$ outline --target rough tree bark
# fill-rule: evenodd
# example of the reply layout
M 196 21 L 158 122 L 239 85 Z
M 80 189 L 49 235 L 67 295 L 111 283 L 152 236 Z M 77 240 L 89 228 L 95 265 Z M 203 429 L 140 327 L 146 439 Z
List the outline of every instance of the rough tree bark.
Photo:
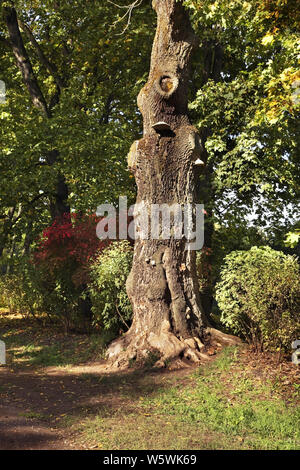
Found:
M 197 42 L 186 11 L 181 3 L 175 0 L 153 0 L 152 4 L 157 14 L 157 28 L 152 51 L 149 80 L 138 95 L 138 106 L 143 116 L 144 126 L 143 138 L 134 144 L 128 156 L 129 169 L 134 173 L 138 190 L 137 203 L 143 201 L 148 208 L 152 204 L 184 204 L 197 202 L 196 195 L 196 184 L 198 167 L 194 161 L 203 155 L 198 132 L 190 123 L 187 115 L 189 68 L 191 53 Z M 205 349 L 213 330 L 208 328 L 208 323 L 200 302 L 196 272 L 195 251 L 185 249 L 186 240 L 172 238 L 168 240 L 135 240 L 133 266 L 127 282 L 127 292 L 132 304 L 134 313 L 132 326 L 126 334 L 113 342 L 109 347 L 108 356 L 112 364 L 119 366 L 125 365 L 129 360 L 140 360 L 151 351 L 157 353 L 159 359 L 156 364 L 163 366 L 167 360 L 180 357 L 195 361 L 206 359 Z M 170 126 L 169 130 L 156 130 L 152 126 L 161 120 Z

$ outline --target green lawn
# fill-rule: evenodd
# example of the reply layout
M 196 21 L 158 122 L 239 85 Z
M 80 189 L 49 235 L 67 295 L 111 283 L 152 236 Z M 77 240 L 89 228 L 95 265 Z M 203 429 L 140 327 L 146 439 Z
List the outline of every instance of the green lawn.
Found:
M 239 364 L 239 354 L 237 349 L 226 348 L 211 365 L 201 367 L 184 379 L 184 385 L 181 379 L 171 380 L 160 389 L 156 389 L 154 393 L 145 394 L 131 401 L 131 411 L 119 409 L 115 415 L 101 414 L 87 418 L 77 428 L 85 442 L 93 442 L 102 449 L 300 449 L 300 407 L 295 405 L 299 394 L 296 386 L 293 394 L 294 402 L 288 405 L 281 396 L 279 386 L 251 378 L 251 372 L 242 369 Z M 74 429 L 79 424 L 73 423 Z M 130 391 L 127 399 L 130 401 Z

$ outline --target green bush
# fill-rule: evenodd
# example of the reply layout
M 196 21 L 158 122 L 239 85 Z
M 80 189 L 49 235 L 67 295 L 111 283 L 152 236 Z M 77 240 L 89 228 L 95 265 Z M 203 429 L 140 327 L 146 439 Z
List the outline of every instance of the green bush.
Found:
M 129 328 L 132 316 L 132 308 L 126 292 L 126 280 L 131 269 L 132 262 L 133 250 L 128 241 L 113 242 L 110 246 L 103 250 L 99 257 L 91 264 L 90 274 L 92 281 L 89 286 L 89 291 L 92 303 L 92 309 L 94 316 L 94 323 L 108 330 L 113 330 L 117 333 L 120 328 L 126 330 Z
M 64 265 L 64 269 L 59 269 L 51 270 L 46 263 L 38 265 L 34 264 L 31 258 L 24 257 L 19 259 L 14 266 L 13 274 L 4 275 L 0 277 L 0 299 L 2 306 L 7 308 L 12 312 L 21 313 L 23 316 L 30 315 L 34 317 L 38 317 L 42 314 L 48 315 L 49 320 L 62 324 L 65 330 L 75 329 L 79 331 L 86 331 L 90 328 L 88 324 L 91 319 L 85 318 L 82 314 L 82 299 L 84 294 L 80 288 L 76 286 L 72 280 L 73 269 Z
M 65 330 L 90 331 L 92 326 L 99 328 L 113 335 L 118 334 L 120 329 L 127 330 L 130 324 L 132 315 L 131 305 L 126 293 L 125 283 L 131 268 L 133 249 L 127 241 L 113 243 L 96 257 L 86 269 L 86 283 L 84 290 L 81 283 L 75 282 L 76 266 L 71 258 L 64 262 L 63 268 L 59 265 L 50 266 L 48 261 L 41 263 L 33 263 L 31 258 L 20 258 L 14 267 L 13 274 L 0 276 L 0 301 L 2 306 L 8 308 L 12 312 L 38 317 L 42 314 L 47 316 L 49 320 L 62 325 Z M 89 308 L 89 312 L 83 311 L 86 304 Z
M 235 333 L 240 335 L 257 348 L 273 350 L 290 349 L 292 340 L 300 338 L 300 284 L 299 265 L 296 257 L 284 254 L 269 247 L 254 247 L 247 251 L 235 251 L 226 256 L 224 265 L 221 271 L 221 280 L 216 287 L 216 299 L 221 312 L 221 320 L 223 324 Z
M 40 313 L 42 306 L 42 293 L 39 287 L 41 282 L 41 274 L 33 265 L 28 257 L 20 257 L 17 262 L 14 263 L 12 273 L 2 275 L 0 278 L 0 300 L 3 307 L 8 308 L 13 313 L 20 313 L 25 316 L 29 314 L 34 315 Z
M 66 331 L 88 332 L 90 328 L 91 315 L 85 314 L 82 308 L 82 304 L 85 293 L 81 285 L 77 285 L 73 280 L 73 276 L 75 271 L 72 260 L 64 264 L 63 268 L 59 267 L 53 270 L 47 269 L 47 264 L 42 264 L 38 266 L 34 266 L 33 270 L 27 268 L 27 277 L 23 279 L 23 284 L 26 291 L 31 287 L 30 299 L 35 301 L 30 313 L 45 313 L 51 321 L 57 322 L 63 325 Z
M 19 277 L 13 274 L 5 274 L 0 276 L 0 306 L 4 308 L 8 308 L 11 313 L 16 313 L 21 311 L 23 307 L 23 303 L 24 293 Z
M 106 246 L 109 241 L 99 240 L 96 235 L 96 229 L 97 217 L 93 215 L 67 214 L 55 219 L 50 226 L 45 228 L 30 256 L 17 258 L 12 267 L 13 276 L 11 285 L 6 297 L 16 310 L 15 302 L 19 303 L 17 309 L 20 313 L 33 315 L 46 314 L 50 320 L 61 324 L 66 331 L 90 332 L 92 323 L 91 302 L 89 298 L 87 286 L 90 280 L 89 273 L 89 261 Z

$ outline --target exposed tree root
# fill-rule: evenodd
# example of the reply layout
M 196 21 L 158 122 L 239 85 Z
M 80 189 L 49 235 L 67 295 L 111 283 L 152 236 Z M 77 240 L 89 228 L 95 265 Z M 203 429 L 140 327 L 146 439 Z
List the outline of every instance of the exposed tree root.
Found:
M 241 340 L 234 336 L 226 334 L 213 328 L 205 328 L 203 343 L 198 337 L 192 337 L 184 339 L 179 339 L 170 330 L 169 325 L 164 324 L 158 334 L 147 331 L 135 334 L 131 331 L 112 342 L 108 349 L 108 368 L 112 369 L 117 368 L 126 368 L 133 365 L 142 366 L 149 364 L 159 368 L 165 367 L 171 363 L 176 363 L 178 367 L 202 363 L 210 360 L 211 356 L 224 346 L 241 344 Z
M 210 339 L 209 341 L 212 346 L 222 346 L 237 345 L 242 343 L 241 339 L 235 336 L 224 333 L 214 328 L 207 328 L 206 330 L 206 334 L 209 335 Z

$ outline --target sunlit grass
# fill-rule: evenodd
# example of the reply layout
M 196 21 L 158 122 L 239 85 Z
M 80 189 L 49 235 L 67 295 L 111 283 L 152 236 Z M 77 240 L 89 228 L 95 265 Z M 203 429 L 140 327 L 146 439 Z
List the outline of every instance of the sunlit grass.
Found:
M 12 366 L 20 367 L 27 366 L 57 366 L 66 367 L 86 362 L 89 360 L 100 360 L 104 357 L 106 345 L 110 338 L 100 334 L 85 335 L 75 334 L 63 334 L 58 326 L 45 324 L 41 325 L 32 319 L 25 318 L 17 314 L 4 314 L 0 315 L 0 323 L 1 339 L 6 342 L 7 359 L 7 363 Z
M 150 409 L 153 414 L 168 417 L 173 416 L 179 421 L 191 424 L 205 425 L 212 431 L 223 434 L 229 438 L 236 437 L 242 440 L 244 448 L 257 449 L 300 449 L 300 408 L 286 405 L 280 397 L 273 395 L 270 385 L 253 380 L 244 373 L 236 375 L 232 369 L 236 361 L 235 351 L 227 349 L 211 367 L 201 368 L 196 375 L 194 386 L 183 388 L 173 387 L 168 390 L 164 391 L 154 398 L 146 399 L 142 402 L 146 409 Z M 235 438 L 230 447 L 235 448 L 237 442 Z

